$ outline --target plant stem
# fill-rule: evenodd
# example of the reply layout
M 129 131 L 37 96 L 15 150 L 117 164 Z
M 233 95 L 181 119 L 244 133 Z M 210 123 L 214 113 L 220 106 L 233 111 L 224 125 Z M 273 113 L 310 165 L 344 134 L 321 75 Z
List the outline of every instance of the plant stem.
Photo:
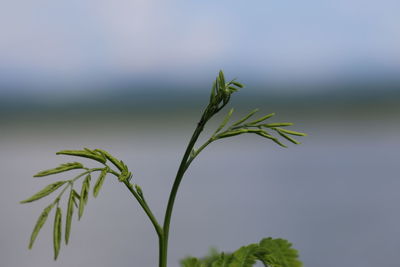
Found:
M 159 266 L 162 266 L 162 256 L 161 258 L 162 253 L 164 240 L 163 229 L 159 224 L 156 218 L 149 207 L 143 196 L 139 195 L 135 190 L 131 183 L 129 181 L 125 180 L 123 182 L 128 189 L 136 199 L 150 220 L 157 234 L 159 242 Z M 104 165 L 109 168 L 109 173 L 113 174 L 114 176 L 119 177 L 120 174 L 118 172 L 114 171 L 107 165 Z
M 185 171 L 188 168 L 191 163 L 204 148 L 208 146 L 208 145 L 214 141 L 216 140 L 214 139 L 216 138 L 212 137 L 206 141 L 203 145 L 196 150 L 194 155 L 189 158 L 187 162 L 186 168 Z
M 174 204 L 178 189 L 183 177 L 186 170 L 191 162 L 191 160 L 188 161 L 189 157 L 194 146 L 200 134 L 203 130 L 206 123 L 209 118 L 208 107 L 207 107 L 193 134 L 187 147 L 181 162 L 174 182 L 171 191 L 168 202 L 164 219 L 163 230 L 163 237 L 160 243 L 161 246 L 160 251 L 159 267 L 167 267 L 168 238 L 169 236 L 170 223 Z
M 148 206 L 146 202 L 142 199 L 134 189 L 132 185 L 128 181 L 124 181 L 124 183 L 131 193 L 132 193 L 139 203 L 152 223 L 156 231 L 159 238 L 162 237 L 162 232 L 163 232 L 151 210 Z

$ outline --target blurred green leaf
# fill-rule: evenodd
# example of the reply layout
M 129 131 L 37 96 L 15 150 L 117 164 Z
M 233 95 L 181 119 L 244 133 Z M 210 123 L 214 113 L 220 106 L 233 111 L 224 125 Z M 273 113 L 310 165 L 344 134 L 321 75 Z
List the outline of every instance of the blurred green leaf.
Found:
M 219 71 L 219 77 L 218 75 L 220 86 L 221 89 L 225 90 L 225 83 L 226 85 L 225 80 L 224 74 L 222 70 Z
M 231 83 L 240 88 L 244 88 L 244 85 L 238 82 L 234 81 L 231 82 Z
M 302 263 L 298 259 L 298 254 L 297 250 L 293 249 L 288 241 L 281 239 L 264 238 L 259 244 L 252 244 L 244 246 L 232 253 L 228 254 L 222 253 L 212 254 L 200 259 L 193 257 L 188 257 L 180 261 L 181 267 L 251 267 L 255 265 L 257 261 L 261 261 L 265 266 L 272 267 L 301 267 Z
M 260 250 L 258 245 L 256 244 L 252 244 L 247 246 L 242 247 L 238 250 L 233 253 L 231 263 L 230 261 L 229 266 L 236 267 L 251 267 L 255 264 L 257 259 L 256 254 L 259 250 Z
M 237 88 L 232 86 L 229 86 L 228 89 L 229 89 L 231 93 L 236 92 L 240 89 Z
M 265 253 L 260 258 L 263 262 L 269 266 L 276 267 L 301 267 L 302 265 L 301 261 L 298 259 L 299 255 L 298 256 L 298 251 L 292 248 L 292 244 L 286 240 L 278 238 L 278 239 L 266 238 L 260 241 L 260 247 L 265 249 Z

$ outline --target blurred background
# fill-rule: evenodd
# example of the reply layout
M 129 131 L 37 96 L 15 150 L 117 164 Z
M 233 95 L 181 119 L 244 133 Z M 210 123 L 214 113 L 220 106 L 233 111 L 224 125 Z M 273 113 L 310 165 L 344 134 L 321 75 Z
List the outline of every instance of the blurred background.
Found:
M 400 163 L 399 120 L 400 108 L 400 2 L 395 0 L 277 1 L 162 1 L 155 0 L 72 1 L 4 1 L 0 9 L 0 221 L 0 265 L 7 267 L 36 266 L 157 266 L 157 237 L 144 214 L 125 188 L 114 179 L 108 179 L 96 201 L 91 196 L 83 218 L 73 222 L 70 245 L 62 248 L 58 262 L 52 261 L 52 214 L 40 234 L 32 251 L 27 250 L 28 239 L 37 217 L 52 198 L 25 205 L 17 203 L 58 178 L 32 179 L 34 173 L 75 159 L 53 154 L 62 149 L 103 148 L 125 161 L 134 172 L 133 181 L 141 185 L 150 205 L 161 221 L 176 170 L 188 140 L 208 100 L 211 83 L 221 68 L 228 78 L 237 78 L 247 86 L 232 97 L 231 106 L 235 108 L 234 118 L 239 118 L 258 106 L 261 115 L 276 111 L 274 122 L 295 121 L 293 129 L 306 132 L 310 135 L 300 140 L 304 144 L 283 149 L 256 136 L 241 136 L 214 143 L 203 152 L 188 171 L 178 194 L 171 227 L 169 265 L 178 266 L 178 260 L 187 255 L 204 256 L 211 246 L 227 252 L 269 236 L 287 238 L 300 251 L 301 259 L 306 267 L 363 266 L 397 266 L 400 247 Z M 205 140 L 222 117 L 213 120 L 200 140 Z M 59 179 L 69 179 L 61 174 Z

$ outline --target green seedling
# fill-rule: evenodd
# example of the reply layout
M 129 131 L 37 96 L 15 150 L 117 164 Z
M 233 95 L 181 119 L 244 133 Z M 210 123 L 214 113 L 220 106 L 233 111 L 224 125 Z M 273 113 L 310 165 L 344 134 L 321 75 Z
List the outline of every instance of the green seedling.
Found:
M 180 184 L 187 169 L 200 152 L 212 143 L 218 140 L 244 134 L 254 134 L 272 141 L 282 147 L 287 147 L 278 137 L 282 138 L 294 144 L 300 144 L 293 136 L 306 136 L 306 134 L 284 128 L 293 125 L 287 122 L 279 123 L 270 123 L 266 121 L 274 116 L 274 113 L 252 119 L 259 110 L 255 109 L 241 119 L 227 126 L 234 111 L 233 107 L 226 115 L 219 126 L 205 143 L 195 148 L 198 138 L 208 122 L 228 104 L 232 94 L 245 86 L 234 80 L 226 82 L 224 74 L 221 70 L 212 87 L 209 102 L 205 109 L 189 142 L 178 169 L 169 197 L 162 225 L 156 218 L 145 199 L 143 191 L 140 186 L 132 182 L 132 174 L 127 165 L 106 151 L 100 149 L 64 150 L 55 154 L 77 157 L 82 157 L 96 161 L 101 166 L 96 168 L 88 168 L 79 162 L 65 163 L 55 168 L 39 172 L 33 177 L 44 177 L 56 174 L 65 173 L 71 170 L 83 170 L 79 175 L 68 180 L 56 181 L 20 203 L 29 203 L 43 198 L 60 190 L 53 201 L 46 207 L 40 215 L 35 225 L 29 241 L 29 248 L 31 249 L 39 232 L 49 216 L 50 212 L 54 209 L 55 213 L 53 231 L 53 237 L 54 259 L 57 260 L 63 239 L 67 245 L 69 243 L 73 216 L 77 213 L 79 220 L 83 215 L 91 192 L 97 197 L 106 178 L 113 176 L 126 187 L 137 201 L 151 222 L 158 237 L 159 243 L 159 267 L 167 267 L 168 243 L 171 218 L 175 200 Z M 231 253 L 220 253 L 214 252 L 209 256 L 202 258 L 189 257 L 182 260 L 181 267 L 247 267 L 252 266 L 258 261 L 268 267 L 299 267 L 303 265 L 298 258 L 298 253 L 288 241 L 282 239 L 264 238 L 258 243 L 244 246 Z M 62 211 L 60 200 L 69 189 L 66 212 Z M 92 178 L 97 178 L 92 188 Z M 80 189 L 75 188 L 80 181 Z M 61 219 L 65 214 L 65 220 Z

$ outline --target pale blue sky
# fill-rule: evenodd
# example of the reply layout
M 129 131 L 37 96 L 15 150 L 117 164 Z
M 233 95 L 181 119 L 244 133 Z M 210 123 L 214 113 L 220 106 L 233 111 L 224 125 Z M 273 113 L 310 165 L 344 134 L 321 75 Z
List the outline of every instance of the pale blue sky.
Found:
M 0 84 L 32 85 L 34 89 L 58 86 L 62 88 L 89 88 L 96 85 L 121 79 L 155 80 L 159 77 L 182 83 L 210 80 L 221 67 L 229 74 L 260 82 L 273 81 L 279 82 L 332 80 L 346 78 L 399 76 L 400 72 L 400 2 L 395 0 L 368 0 L 244 1 L 192 1 L 124 0 L 59 1 L 41 0 L 36 1 L 4 0 L 0 9 Z

